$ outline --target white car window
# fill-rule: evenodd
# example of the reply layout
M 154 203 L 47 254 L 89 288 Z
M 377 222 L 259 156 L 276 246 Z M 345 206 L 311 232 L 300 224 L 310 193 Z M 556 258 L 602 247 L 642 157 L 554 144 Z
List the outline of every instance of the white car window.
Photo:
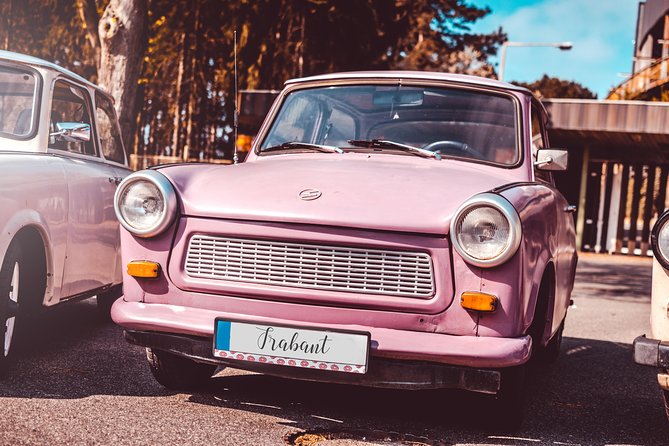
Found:
M 58 80 L 54 86 L 52 105 L 50 112 L 50 132 L 55 134 L 59 123 L 76 123 L 87 124 L 92 129 L 90 98 L 86 90 L 64 81 Z M 75 153 L 93 156 L 97 156 L 96 146 L 93 138 L 86 142 L 80 141 L 69 141 L 65 139 L 51 136 L 49 142 L 49 148 Z
M 112 102 L 106 97 L 96 93 L 96 117 L 98 125 L 98 130 L 101 146 L 101 150 L 105 159 L 116 162 L 121 164 L 125 164 L 125 156 L 120 133 L 117 122 L 116 116 Z
M 27 137 L 32 133 L 35 126 L 34 114 L 36 94 L 37 81 L 34 75 L 28 72 L 0 66 L 0 134 L 12 138 L 16 138 Z

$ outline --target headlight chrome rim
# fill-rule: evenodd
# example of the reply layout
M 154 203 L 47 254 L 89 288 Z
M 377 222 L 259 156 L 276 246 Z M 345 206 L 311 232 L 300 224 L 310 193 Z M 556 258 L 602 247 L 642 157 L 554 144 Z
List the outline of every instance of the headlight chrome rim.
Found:
M 653 226 L 651 233 L 651 248 L 654 256 L 664 269 L 669 269 L 669 252 L 664 253 L 660 245 L 660 234 L 664 228 L 667 228 L 669 223 L 669 210 L 665 210 Z
M 165 176 L 154 170 L 146 170 L 133 173 L 124 179 L 119 185 L 115 193 L 114 200 L 114 209 L 117 219 L 124 228 L 136 236 L 147 238 L 156 236 L 163 232 L 170 226 L 176 215 L 177 211 L 177 198 L 175 190 L 171 183 Z M 165 204 L 165 209 L 159 220 L 152 226 L 146 229 L 139 229 L 128 223 L 120 209 L 120 199 L 124 192 L 131 186 L 139 181 L 145 181 L 154 185 L 163 197 Z
M 476 195 L 466 201 L 458 208 L 450 222 L 449 234 L 452 245 L 461 257 L 468 263 L 475 266 L 485 268 L 495 267 L 504 263 L 510 259 L 517 251 L 520 245 L 522 234 L 522 226 L 518 214 L 513 206 L 505 199 L 497 194 L 489 193 L 485 193 Z M 482 259 L 474 257 L 467 252 L 458 240 L 456 229 L 463 216 L 472 210 L 481 207 L 490 207 L 501 213 L 507 219 L 509 226 L 509 237 L 508 242 L 500 254 L 493 258 L 489 259 Z

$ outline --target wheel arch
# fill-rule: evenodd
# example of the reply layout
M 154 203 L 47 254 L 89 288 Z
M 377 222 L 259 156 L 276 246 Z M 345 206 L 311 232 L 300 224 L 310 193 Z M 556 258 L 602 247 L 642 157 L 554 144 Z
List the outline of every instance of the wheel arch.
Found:
M 542 347 L 546 345 L 553 335 L 552 322 L 555 309 L 556 287 L 557 279 L 555 266 L 553 261 L 548 261 L 545 265 L 539 280 L 533 282 L 539 284 L 532 294 L 532 300 L 533 306 L 530 313 L 532 317 L 527 333 L 532 336 L 533 340 L 539 339 Z
M 11 243 L 20 243 L 26 254 L 30 256 L 30 261 L 35 263 L 34 270 L 36 277 L 44 276 L 44 293 L 41 304 L 45 305 L 52 299 L 54 291 L 54 268 L 52 244 L 49 230 L 45 220 L 37 212 L 30 210 L 25 210 L 16 214 L 5 224 L 0 241 L 0 252 L 3 260 Z

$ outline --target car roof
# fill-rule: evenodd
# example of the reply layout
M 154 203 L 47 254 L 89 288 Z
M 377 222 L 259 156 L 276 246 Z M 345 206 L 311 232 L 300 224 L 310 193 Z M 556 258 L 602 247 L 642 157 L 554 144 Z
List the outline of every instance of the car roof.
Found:
M 58 72 L 77 81 L 102 92 L 108 95 L 104 90 L 81 76 L 62 67 L 54 63 L 32 56 L 8 51 L 0 50 L 0 61 L 5 61 L 16 62 L 33 66 L 47 68 Z
M 434 81 L 442 81 L 500 89 L 520 92 L 531 96 L 532 94 L 528 89 L 498 80 L 469 75 L 435 72 L 413 71 L 359 71 L 357 72 L 345 72 L 320 75 L 288 80 L 284 85 L 289 85 L 312 82 L 343 80 L 368 79 L 404 79 Z

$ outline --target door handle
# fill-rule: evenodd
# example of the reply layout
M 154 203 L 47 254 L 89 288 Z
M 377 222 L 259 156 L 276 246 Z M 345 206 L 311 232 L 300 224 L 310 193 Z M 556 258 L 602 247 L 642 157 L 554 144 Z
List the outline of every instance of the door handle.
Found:
M 575 205 L 569 205 L 564 208 L 564 210 L 565 212 L 570 213 L 575 213 L 577 210 L 577 206 Z

